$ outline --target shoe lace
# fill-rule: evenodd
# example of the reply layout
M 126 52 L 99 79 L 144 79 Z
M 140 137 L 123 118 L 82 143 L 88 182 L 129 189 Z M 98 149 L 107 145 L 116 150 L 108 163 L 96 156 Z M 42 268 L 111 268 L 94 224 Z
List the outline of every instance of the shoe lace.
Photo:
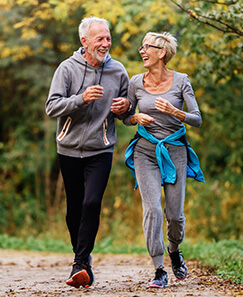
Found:
M 73 263 L 73 267 L 75 267 L 79 269 L 86 269 L 86 271 L 89 266 L 88 263 L 82 262 L 83 263 L 75 262 Z
M 180 254 L 181 256 L 181 251 L 177 250 L 178 251 L 175 251 L 170 254 L 172 261 L 173 265 L 177 268 L 181 267 L 182 263 L 181 264 L 181 259 Z
M 155 277 L 154 280 L 158 280 L 162 278 L 161 277 L 165 274 L 167 273 L 161 268 L 160 268 L 158 269 L 157 269 L 155 273 Z

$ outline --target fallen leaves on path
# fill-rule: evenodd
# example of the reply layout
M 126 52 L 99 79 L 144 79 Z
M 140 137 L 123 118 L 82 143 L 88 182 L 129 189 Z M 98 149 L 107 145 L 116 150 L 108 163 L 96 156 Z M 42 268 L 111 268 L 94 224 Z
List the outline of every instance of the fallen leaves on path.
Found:
M 94 285 L 87 289 L 76 289 L 68 286 L 64 283 L 70 273 L 73 254 L 68 254 L 19 251 L 0 250 L 0 297 L 15 296 L 25 297 L 36 296 L 58 296 L 62 297 L 75 296 L 89 296 L 96 297 L 100 296 L 113 297 L 154 297 L 158 296 L 169 297 L 176 297 L 199 296 L 204 297 L 243 296 L 243 286 L 233 283 L 231 279 L 225 280 L 219 279 L 213 275 L 213 270 L 210 268 L 202 268 L 197 261 L 186 261 L 188 266 L 189 273 L 187 278 L 183 281 L 178 281 L 173 275 L 168 257 L 165 257 L 165 268 L 169 277 L 169 287 L 162 289 L 154 289 L 146 287 L 148 283 L 154 276 L 154 271 L 151 260 L 148 255 L 107 255 L 93 254 L 93 269 L 95 276 L 95 281 Z

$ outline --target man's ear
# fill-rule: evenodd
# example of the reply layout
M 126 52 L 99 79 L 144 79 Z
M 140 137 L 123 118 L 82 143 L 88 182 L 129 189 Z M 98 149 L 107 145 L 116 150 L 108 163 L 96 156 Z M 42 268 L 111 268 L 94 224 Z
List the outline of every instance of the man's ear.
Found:
M 82 37 L 80 41 L 81 41 L 82 44 L 85 48 L 87 45 L 87 41 L 85 37 Z

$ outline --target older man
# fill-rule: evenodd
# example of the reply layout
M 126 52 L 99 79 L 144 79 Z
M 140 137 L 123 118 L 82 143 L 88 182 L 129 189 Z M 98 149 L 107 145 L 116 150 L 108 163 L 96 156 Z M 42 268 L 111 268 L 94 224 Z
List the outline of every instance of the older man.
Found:
M 75 256 L 71 274 L 66 283 L 77 288 L 81 286 L 88 287 L 93 283 L 94 277 L 91 267 L 91 256 L 99 224 L 99 220 L 102 197 L 106 187 L 111 168 L 113 151 L 116 140 L 115 118 L 124 119 L 129 108 L 129 102 L 126 98 L 129 79 L 124 66 L 119 62 L 112 59 L 108 53 L 111 46 L 111 36 L 107 20 L 94 17 L 90 17 L 82 20 L 79 26 L 79 34 L 82 45 L 71 57 L 61 63 L 54 74 L 46 104 L 46 112 L 51 117 L 57 118 L 57 131 L 56 135 L 58 155 L 66 193 L 67 205 L 66 220 Z

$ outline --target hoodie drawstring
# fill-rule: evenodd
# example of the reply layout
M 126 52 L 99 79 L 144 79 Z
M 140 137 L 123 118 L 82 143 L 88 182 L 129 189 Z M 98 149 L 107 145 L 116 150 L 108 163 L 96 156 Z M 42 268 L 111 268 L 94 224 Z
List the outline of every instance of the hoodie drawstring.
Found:
M 87 70 L 87 61 L 85 61 L 85 67 L 84 74 L 81 86 L 77 93 L 76 94 L 77 96 L 83 87 L 84 83 Z M 99 80 L 98 85 L 101 85 L 101 81 L 103 73 L 104 65 L 104 63 L 102 63 L 101 75 L 100 76 Z
M 77 93 L 76 94 L 77 96 L 83 87 L 85 79 L 87 68 L 87 61 L 85 61 L 85 67 L 84 74 L 81 86 Z

